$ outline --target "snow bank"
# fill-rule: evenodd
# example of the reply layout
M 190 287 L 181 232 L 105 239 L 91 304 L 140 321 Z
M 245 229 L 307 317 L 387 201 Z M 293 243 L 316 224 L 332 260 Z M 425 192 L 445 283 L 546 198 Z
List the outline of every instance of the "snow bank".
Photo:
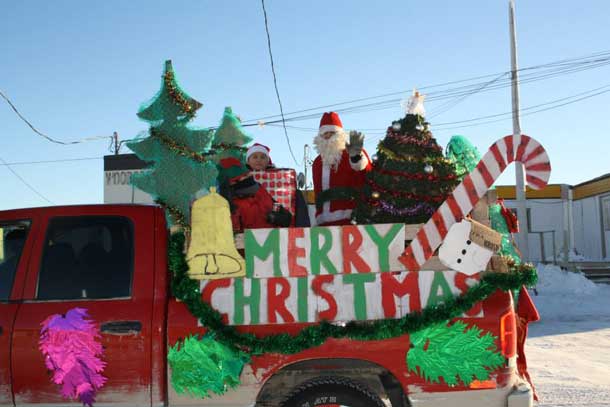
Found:
M 587 278 L 581 273 L 562 270 L 559 266 L 539 264 L 537 269 L 539 280 L 536 288 L 541 295 L 569 294 L 572 295 L 587 295 L 594 294 L 599 291 L 600 287 Z
M 582 273 L 563 271 L 559 266 L 538 264 L 537 268 L 539 279 L 536 289 L 539 294 L 531 293 L 542 319 L 561 320 L 568 320 L 589 318 L 597 319 L 601 316 L 610 316 L 610 285 L 596 284 L 589 280 Z

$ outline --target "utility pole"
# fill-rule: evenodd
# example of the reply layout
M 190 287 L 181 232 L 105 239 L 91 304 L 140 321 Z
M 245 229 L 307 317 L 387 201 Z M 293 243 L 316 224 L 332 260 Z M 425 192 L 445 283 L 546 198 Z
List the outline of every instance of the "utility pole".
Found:
M 119 155 L 120 149 L 120 147 L 118 139 L 118 134 L 116 131 L 113 133 L 114 147 L 114 153 L 115 155 Z
M 304 157 L 303 161 L 304 169 L 305 187 L 303 188 L 307 189 L 308 183 L 308 175 L 309 155 L 309 145 L 305 143 L 304 148 Z
M 513 135 L 514 145 L 519 145 L 521 137 L 520 114 L 518 73 L 517 52 L 516 32 L 514 10 L 515 9 L 514 0 L 509 0 L 509 16 L 511 47 L 511 68 L 512 90 Z M 519 232 L 517 235 L 517 244 L 522 256 L 523 261 L 529 261 L 528 232 L 526 197 L 524 171 L 524 165 L 519 162 L 515 162 L 516 178 L 515 186 L 516 192 L 517 215 L 519 222 Z M 545 254 L 542 254 L 543 259 Z

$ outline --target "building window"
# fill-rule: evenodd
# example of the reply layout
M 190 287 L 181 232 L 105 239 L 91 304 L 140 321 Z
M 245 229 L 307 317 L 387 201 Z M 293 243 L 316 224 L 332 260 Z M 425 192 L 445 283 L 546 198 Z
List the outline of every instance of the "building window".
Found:
M 48 228 L 38 282 L 37 299 L 48 300 L 65 300 L 86 298 L 91 299 L 129 297 L 131 293 L 133 266 L 133 229 L 131 221 L 125 217 L 102 216 L 86 216 L 84 217 L 61 217 L 52 219 Z

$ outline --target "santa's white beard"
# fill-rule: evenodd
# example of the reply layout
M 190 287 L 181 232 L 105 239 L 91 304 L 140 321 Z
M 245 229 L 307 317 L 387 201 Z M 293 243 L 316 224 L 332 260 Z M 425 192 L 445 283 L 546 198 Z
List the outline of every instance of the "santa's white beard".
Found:
M 324 139 L 320 134 L 315 137 L 313 142 L 318 153 L 321 157 L 322 163 L 336 168 L 341 158 L 343 151 L 346 147 L 347 136 L 345 132 L 342 131 L 337 133 L 328 139 Z

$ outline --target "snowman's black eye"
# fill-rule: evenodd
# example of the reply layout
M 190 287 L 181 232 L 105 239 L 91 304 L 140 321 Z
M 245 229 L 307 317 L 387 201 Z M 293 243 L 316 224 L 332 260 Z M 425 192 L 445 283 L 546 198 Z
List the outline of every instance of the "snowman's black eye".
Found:
M 470 245 L 472 242 L 469 240 L 467 240 L 466 243 L 468 245 Z
M 458 264 L 461 263 L 461 259 L 457 259 L 457 262 Z

